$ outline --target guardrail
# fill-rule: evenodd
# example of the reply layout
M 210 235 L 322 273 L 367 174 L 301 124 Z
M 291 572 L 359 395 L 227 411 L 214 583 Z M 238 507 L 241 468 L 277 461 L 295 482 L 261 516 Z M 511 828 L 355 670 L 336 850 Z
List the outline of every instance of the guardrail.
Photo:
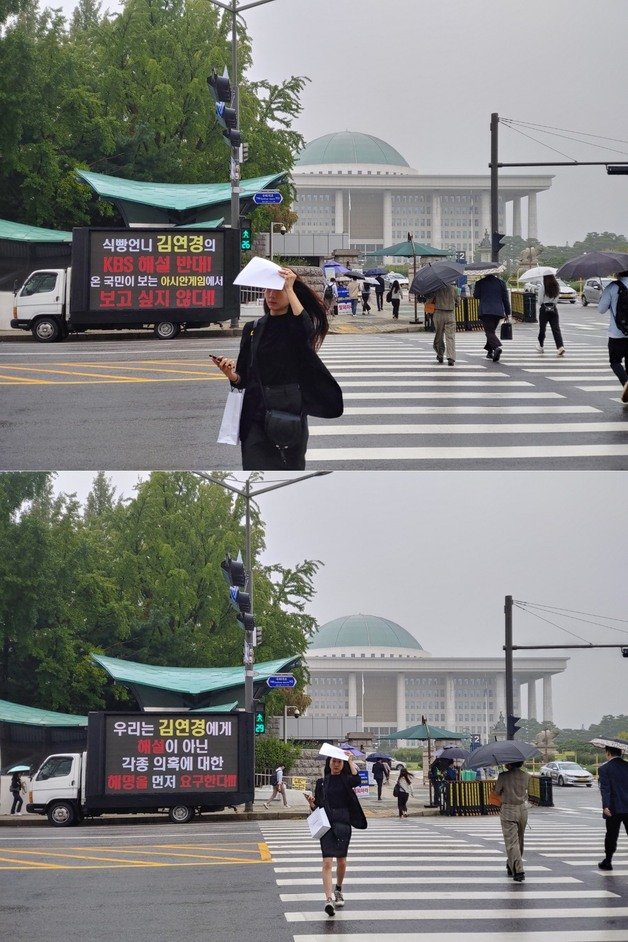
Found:
M 541 807 L 553 807 L 553 785 L 551 777 L 547 776 L 531 775 L 528 786 L 529 799 L 531 803 Z
M 499 807 L 489 803 L 489 797 L 496 779 L 492 780 L 460 781 L 448 781 L 440 784 L 439 793 L 436 797 L 441 814 L 452 816 L 494 815 L 499 813 Z M 553 807 L 553 800 L 552 779 L 547 776 L 530 775 L 528 790 L 530 803 L 542 807 Z

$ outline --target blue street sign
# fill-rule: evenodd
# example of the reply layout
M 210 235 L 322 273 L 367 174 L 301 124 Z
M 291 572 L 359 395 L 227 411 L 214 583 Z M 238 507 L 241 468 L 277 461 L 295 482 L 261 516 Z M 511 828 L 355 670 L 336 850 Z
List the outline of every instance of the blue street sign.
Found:
M 293 674 L 279 674 L 268 677 L 266 683 L 271 688 L 291 688 L 296 686 L 297 681 Z
M 279 191 L 269 190 L 254 193 L 253 201 L 256 205 L 265 204 L 280 204 L 283 200 L 283 196 Z

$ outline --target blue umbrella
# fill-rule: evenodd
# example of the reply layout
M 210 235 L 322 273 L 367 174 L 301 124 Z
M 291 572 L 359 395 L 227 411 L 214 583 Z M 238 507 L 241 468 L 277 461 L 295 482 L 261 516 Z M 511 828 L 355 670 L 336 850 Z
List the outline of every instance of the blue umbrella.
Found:
M 356 758 L 365 756 L 365 753 L 348 743 L 341 743 L 339 747 L 346 752 L 350 752 Z
M 367 276 L 372 276 L 372 277 L 380 275 L 385 275 L 388 273 L 388 269 L 384 267 L 375 267 L 373 268 L 365 269 L 363 273 Z

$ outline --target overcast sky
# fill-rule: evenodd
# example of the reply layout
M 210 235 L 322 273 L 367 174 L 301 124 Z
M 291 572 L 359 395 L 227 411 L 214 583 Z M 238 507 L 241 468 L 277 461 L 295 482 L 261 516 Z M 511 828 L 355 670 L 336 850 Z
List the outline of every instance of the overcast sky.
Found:
M 308 557 L 325 563 L 316 580 L 317 594 L 308 611 L 322 624 L 335 618 L 362 612 L 392 619 L 414 635 L 425 650 L 434 656 L 504 656 L 504 597 L 586 614 L 588 622 L 601 615 L 616 631 L 569 619 L 546 616 L 591 643 L 628 643 L 625 554 L 628 525 L 624 473 L 387 472 L 341 472 L 296 483 L 258 498 L 267 529 L 266 563 L 279 562 L 290 567 Z M 570 657 L 568 669 L 553 679 L 555 722 L 560 726 L 588 726 L 606 714 L 628 713 L 628 662 L 617 649 L 555 652 L 549 655 Z M 514 607 L 514 644 L 578 643 L 575 638 Z M 93 478 L 92 472 L 58 474 L 56 488 L 85 498 Z M 110 476 L 119 494 L 132 495 L 138 473 L 113 471 Z M 541 705 L 541 690 L 538 684 L 537 701 Z M 280 479 L 267 473 L 267 481 Z
M 325 134 L 346 130 L 376 135 L 394 146 L 412 167 L 424 173 L 489 173 L 491 114 L 559 130 L 568 138 L 590 135 L 596 146 L 522 129 L 561 152 L 557 153 L 500 124 L 500 161 L 529 162 L 559 160 L 628 161 L 628 129 L 624 117 L 627 76 L 625 42 L 628 31 L 628 2 L 622 0 L 393 0 L 275 0 L 243 13 L 253 44 L 253 66 L 249 77 L 279 82 L 293 74 L 311 78 L 302 96 L 304 109 L 296 127 L 308 142 Z M 607 176 L 604 167 L 517 169 L 500 173 L 556 174 L 552 188 L 538 197 L 539 239 L 554 244 L 572 243 L 594 230 L 628 234 L 627 206 L 628 178 Z M 523 235 L 527 234 L 526 200 L 522 205 Z M 113 0 L 103 0 L 103 9 L 117 9 Z M 70 12 L 74 0 L 64 0 L 60 5 Z

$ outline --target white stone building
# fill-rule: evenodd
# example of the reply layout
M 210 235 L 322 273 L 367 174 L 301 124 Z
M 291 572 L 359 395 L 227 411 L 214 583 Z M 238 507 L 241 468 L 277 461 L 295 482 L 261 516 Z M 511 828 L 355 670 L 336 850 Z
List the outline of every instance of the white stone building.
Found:
M 347 131 L 325 135 L 310 142 L 298 156 L 292 175 L 296 191 L 294 207 L 300 218 L 291 232 L 302 235 L 321 233 L 348 233 L 351 248 L 366 253 L 405 240 L 409 231 L 417 242 L 464 252 L 471 260 L 476 247 L 490 229 L 490 174 L 436 174 L 425 175 L 412 168 L 393 146 L 371 135 Z M 533 174 L 508 174 L 501 172 L 499 176 L 499 231 L 528 238 L 538 238 L 537 194 L 550 188 L 553 176 Z M 512 202 L 511 225 L 506 229 L 506 206 Z M 527 212 L 527 231 L 523 232 L 522 211 L 524 199 Z
M 432 657 L 407 630 L 386 618 L 359 614 L 335 619 L 322 626 L 308 647 L 306 662 L 311 676 L 307 693 L 313 699 L 306 715 L 313 717 L 363 716 L 364 729 L 375 736 L 419 723 L 424 715 L 430 723 L 453 730 L 478 734 L 484 741 L 501 714 L 506 716 L 504 657 Z M 552 721 L 552 676 L 565 670 L 567 658 L 526 656 L 514 658 L 514 714 L 543 721 Z M 542 695 L 540 712 L 537 703 L 537 681 L 541 681 Z M 521 686 L 526 688 L 527 700 L 522 702 Z

